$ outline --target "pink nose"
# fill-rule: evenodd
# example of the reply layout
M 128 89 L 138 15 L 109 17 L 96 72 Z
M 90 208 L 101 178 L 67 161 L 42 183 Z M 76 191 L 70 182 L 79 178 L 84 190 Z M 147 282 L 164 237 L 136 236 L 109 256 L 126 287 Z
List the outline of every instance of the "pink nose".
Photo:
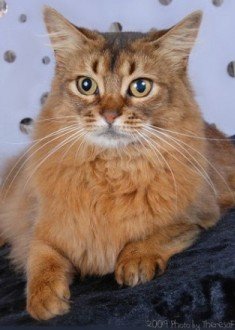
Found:
M 104 111 L 102 114 L 102 115 L 106 121 L 107 123 L 112 124 L 119 115 L 117 111 Z

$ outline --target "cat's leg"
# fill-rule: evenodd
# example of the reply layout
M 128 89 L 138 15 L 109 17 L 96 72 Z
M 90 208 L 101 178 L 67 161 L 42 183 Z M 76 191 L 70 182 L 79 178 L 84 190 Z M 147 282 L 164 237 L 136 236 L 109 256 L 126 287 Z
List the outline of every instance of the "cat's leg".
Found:
M 33 239 L 30 249 L 27 267 L 27 310 L 33 318 L 40 320 L 46 320 L 56 316 L 64 314 L 69 311 L 69 301 L 70 295 L 69 284 L 71 283 L 74 271 L 73 267 L 69 260 L 56 249 L 47 243 L 40 240 Z
M 119 255 L 115 269 L 115 275 L 117 282 L 121 285 L 126 284 L 124 285 L 134 286 L 138 284 L 148 282 L 154 277 L 156 272 L 163 273 L 170 257 L 180 252 L 190 246 L 196 239 L 200 231 L 199 226 L 192 224 L 178 224 L 177 225 L 173 225 L 161 229 L 151 236 L 144 240 L 128 243 L 123 249 Z

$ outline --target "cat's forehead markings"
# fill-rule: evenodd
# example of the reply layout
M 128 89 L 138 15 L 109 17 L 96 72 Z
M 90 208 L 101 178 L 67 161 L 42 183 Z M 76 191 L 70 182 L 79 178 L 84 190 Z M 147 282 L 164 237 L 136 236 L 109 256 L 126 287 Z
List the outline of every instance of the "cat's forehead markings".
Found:
M 135 62 L 131 62 L 130 64 L 129 71 L 129 75 L 133 74 L 136 69 L 136 63 Z
M 99 75 L 104 76 L 106 74 L 107 70 L 107 58 L 106 60 L 105 56 L 100 56 L 99 58 L 94 60 L 91 65 L 91 68 L 94 73 Z
M 103 36 L 105 37 L 106 41 L 106 47 L 109 51 L 110 57 L 110 70 L 113 71 L 120 55 L 120 54 L 125 52 L 126 51 L 128 52 L 129 48 L 133 41 L 143 38 L 145 35 L 144 33 L 136 32 L 118 32 L 116 33 L 104 33 Z
M 129 62 L 131 61 L 125 60 L 121 65 L 120 70 L 120 74 L 123 76 L 127 76 L 133 74 L 136 69 L 136 63 L 133 61 Z
M 95 74 L 99 73 L 98 72 L 98 63 L 99 63 L 97 59 L 93 61 L 92 65 L 92 69 Z

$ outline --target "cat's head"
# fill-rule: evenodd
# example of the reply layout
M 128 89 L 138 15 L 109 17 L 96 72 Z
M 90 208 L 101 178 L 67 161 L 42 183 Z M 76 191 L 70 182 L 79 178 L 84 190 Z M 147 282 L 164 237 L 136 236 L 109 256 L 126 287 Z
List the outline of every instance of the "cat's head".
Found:
M 46 7 L 44 13 L 45 21 L 56 57 L 56 73 L 47 107 L 56 104 L 50 111 L 53 118 L 73 118 L 73 128 L 83 131 L 84 139 L 90 143 L 100 145 L 106 148 L 122 146 L 137 142 L 147 136 L 156 127 L 170 129 L 176 125 L 181 125 L 187 116 L 192 116 L 193 111 L 192 94 L 187 78 L 187 67 L 189 55 L 198 33 L 202 14 L 198 12 L 193 13 L 171 29 L 146 33 L 125 32 L 117 33 L 101 33 L 74 26 L 53 9 Z

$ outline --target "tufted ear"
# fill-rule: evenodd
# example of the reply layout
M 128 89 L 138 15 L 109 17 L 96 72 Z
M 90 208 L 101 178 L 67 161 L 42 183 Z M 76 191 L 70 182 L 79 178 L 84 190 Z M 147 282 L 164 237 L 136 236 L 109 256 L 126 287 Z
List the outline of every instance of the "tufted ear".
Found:
M 64 58 L 65 55 L 74 51 L 81 49 L 90 45 L 94 44 L 96 40 L 103 39 L 101 35 L 95 32 L 82 28 L 78 28 L 66 19 L 54 9 L 50 7 L 46 6 L 44 9 L 44 19 L 51 43 L 56 55 L 56 59 L 59 61 Z
M 169 62 L 171 62 L 173 68 L 177 69 L 181 69 L 186 67 L 188 58 L 191 51 L 195 43 L 198 33 L 200 25 L 202 18 L 202 11 L 196 11 L 188 16 L 179 23 L 172 28 L 165 34 L 161 37 L 155 41 L 158 49 L 164 57 L 168 59 Z

